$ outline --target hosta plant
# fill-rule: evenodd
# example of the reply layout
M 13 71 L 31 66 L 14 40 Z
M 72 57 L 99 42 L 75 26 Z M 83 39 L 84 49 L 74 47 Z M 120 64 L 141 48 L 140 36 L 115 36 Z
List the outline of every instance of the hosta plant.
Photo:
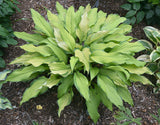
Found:
M 118 107 L 123 106 L 123 100 L 133 105 L 132 98 L 127 86 L 132 84 L 129 82 L 135 82 L 139 81 L 145 84 L 151 84 L 150 81 L 140 74 L 151 72 L 145 66 L 144 68 L 145 62 L 139 61 L 134 58 L 135 53 L 145 49 L 145 48 L 140 42 L 130 43 L 133 37 L 124 35 L 131 31 L 131 26 L 123 23 L 126 19 L 115 14 L 111 14 L 106 17 L 107 14 L 101 11 L 97 12 L 97 8 L 91 9 L 90 4 L 85 8 L 81 6 L 75 13 L 73 6 L 69 7 L 68 10 L 64 9 L 58 2 L 56 6 L 58 14 L 53 14 L 48 9 L 47 14 L 49 22 L 46 21 L 39 13 L 32 9 L 31 10 L 33 20 L 35 24 L 35 34 L 30 34 L 23 32 L 16 32 L 14 33 L 17 37 L 27 41 L 29 43 L 21 46 L 21 48 L 27 52 L 10 63 L 13 64 L 17 64 L 22 66 L 21 68 L 13 71 L 7 78 L 5 82 L 9 81 L 14 82 L 24 81 L 24 82 L 33 80 L 30 87 L 24 92 L 21 104 L 45 92 L 49 89 L 55 86 L 58 86 L 58 104 L 59 108 L 58 113 L 59 117 L 64 107 L 70 104 L 76 90 L 79 92 L 81 96 L 85 99 L 88 112 L 95 123 L 99 119 L 98 107 L 102 102 L 108 109 L 112 110 L 112 103 Z
M 160 32 L 159 30 L 155 28 L 150 26 L 146 26 L 144 29 L 144 31 L 146 35 L 150 41 L 145 40 L 141 40 L 137 41 L 140 42 L 144 45 L 146 49 L 146 53 L 138 57 L 137 59 L 143 61 L 147 62 L 147 65 L 149 68 L 153 73 L 153 74 L 157 80 L 156 85 L 154 89 L 154 92 L 159 92 L 160 86 L 160 59 L 159 61 L 160 57 Z

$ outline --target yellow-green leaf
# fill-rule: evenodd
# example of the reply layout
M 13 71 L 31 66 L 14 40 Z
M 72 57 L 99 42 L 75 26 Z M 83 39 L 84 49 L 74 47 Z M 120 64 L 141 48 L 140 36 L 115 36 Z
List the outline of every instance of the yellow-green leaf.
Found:
M 52 61 L 57 61 L 59 60 L 55 57 L 54 56 L 44 57 L 41 55 L 37 53 L 29 53 L 25 54 L 21 55 L 23 56 L 18 57 L 13 61 L 9 64 L 16 64 L 27 65 L 31 64 L 35 67 L 37 67 L 43 64 L 48 64 L 54 62 Z
M 71 72 L 71 70 L 70 66 L 64 64 L 66 63 L 63 62 L 52 62 L 54 63 L 50 63 L 49 66 L 49 67 L 51 71 L 51 73 L 56 74 L 58 74 L 64 77 L 68 76 Z
M 73 80 L 73 75 L 70 75 L 66 77 L 62 79 L 61 79 L 60 83 L 61 81 L 61 83 L 58 88 L 58 98 L 62 97 L 62 96 L 68 92 L 74 83 Z
M 98 77 L 98 86 L 103 90 L 110 101 L 118 107 L 123 106 L 123 103 L 121 98 L 117 92 L 116 89 L 116 85 L 115 87 L 113 83 L 108 77 L 100 75 Z
M 152 85 L 153 85 L 146 77 L 136 74 L 131 74 L 130 79 L 131 81 L 136 82 L 140 82 L 144 84 L 145 85 L 149 84 Z
M 77 72 L 75 73 L 74 74 L 74 84 L 77 89 L 83 97 L 84 97 L 86 101 L 89 101 L 90 99 L 89 90 L 89 86 L 88 79 L 81 73 Z
M 73 72 L 75 66 L 78 61 L 78 58 L 73 56 L 72 56 L 70 60 L 70 64 L 72 72 Z
M 28 52 L 35 52 L 39 53 L 44 56 L 47 56 L 54 55 L 53 51 L 48 47 L 44 45 L 39 46 L 35 46 L 32 44 L 26 44 L 19 47 Z
M 75 57 L 78 57 L 80 62 L 82 62 L 85 66 L 87 72 L 89 73 L 89 60 L 91 53 L 89 49 L 90 48 L 84 48 L 82 51 L 78 50 L 79 49 L 75 50 Z
M 59 105 L 58 113 L 59 118 L 61 113 L 61 112 L 64 108 L 70 104 L 73 96 L 73 92 L 68 93 L 70 92 L 67 93 L 60 98 L 58 100 L 58 107 Z
M 140 67 L 133 65 L 123 65 L 121 66 L 130 72 L 130 73 L 141 74 L 147 73 L 148 74 L 152 74 L 152 72 L 148 69 L 150 68 L 144 67 Z
M 47 70 L 49 68 L 47 68 L 43 66 L 36 67 L 32 66 L 28 66 L 20 69 L 15 70 L 7 77 L 6 81 L 16 82 L 23 81 L 27 80 L 31 75 L 37 72 L 43 72 Z
M 117 86 L 117 91 L 118 93 L 124 101 L 133 106 L 133 102 L 130 91 L 126 88 L 128 87 Z
M 99 69 L 96 67 L 90 67 L 90 79 L 92 80 L 96 77 L 99 72 Z
M 38 12 L 33 9 L 31 9 L 32 17 L 34 21 L 35 25 L 35 27 L 38 31 L 39 30 L 47 35 L 47 36 L 54 37 L 53 30 L 50 25 L 44 18 L 44 17 L 41 16 Z
M 57 77 L 59 76 L 52 74 L 51 74 L 49 78 L 50 79 L 46 79 L 48 80 L 44 83 L 44 86 L 46 86 L 50 88 L 51 88 L 59 83 L 60 79 L 60 78 Z
M 23 103 L 31 99 L 32 98 L 37 97 L 40 92 L 43 88 L 43 85 L 47 79 L 46 77 L 41 77 L 33 81 L 30 87 L 26 89 L 23 95 L 23 97 L 20 103 L 21 106 L 22 104 Z
M 45 40 L 44 39 L 41 35 L 37 34 L 31 34 L 24 32 L 14 32 L 14 35 L 19 38 L 25 40 L 30 43 L 34 43 L 32 44 L 38 45 L 40 42 L 41 41 Z

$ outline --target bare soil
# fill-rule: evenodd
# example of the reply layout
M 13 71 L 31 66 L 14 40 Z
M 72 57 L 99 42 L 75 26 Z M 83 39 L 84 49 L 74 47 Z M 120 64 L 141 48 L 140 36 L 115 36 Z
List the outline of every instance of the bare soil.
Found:
M 85 101 L 77 93 L 75 96 L 71 104 L 65 108 L 65 109 L 62 113 L 60 119 L 57 114 L 58 109 L 57 100 L 57 88 L 53 88 L 46 93 L 36 98 L 32 99 L 28 102 L 20 106 L 19 104 L 22 97 L 23 93 L 28 86 L 29 88 L 29 83 L 12 83 L 8 82 L 8 83 L 4 85 L 2 89 L 4 96 L 8 98 L 11 102 L 14 108 L 13 110 L 6 109 L 6 110 L 0 112 L 0 125 L 32 125 L 32 121 L 36 121 L 40 124 L 47 125 L 94 125 L 87 112 L 85 105 Z M 152 93 L 152 86 L 145 86 L 137 83 L 133 83 L 133 86 L 129 88 L 133 98 L 134 102 L 134 107 L 130 107 L 128 104 L 124 104 L 130 108 L 134 117 L 142 117 L 142 125 L 159 125 L 149 114 L 156 114 L 157 116 L 157 111 L 160 107 L 159 95 Z M 45 7 L 52 11 L 52 12 L 56 12 L 55 7 L 56 0 L 17 0 L 21 3 L 17 6 L 21 9 L 21 13 L 14 14 L 12 18 L 13 26 L 14 31 L 22 31 L 30 33 L 32 32 L 34 25 L 32 19 L 31 20 L 30 8 L 34 9 L 41 13 L 46 18 L 46 13 L 44 7 Z M 116 13 L 122 16 L 124 16 L 126 12 L 119 6 L 126 2 L 124 0 L 100 0 L 99 6 L 99 10 L 104 10 L 107 14 Z M 101 105 L 99 107 L 99 112 L 101 116 L 96 125 L 108 125 L 117 121 L 113 117 L 113 115 L 117 109 L 115 106 L 113 112 L 109 111 L 105 106 Z M 25 52 L 18 47 L 19 46 L 25 44 L 25 41 L 18 39 L 18 46 L 10 46 L 5 51 L 5 55 L 4 57 L 7 64 L 17 57 Z M 94 0 L 57 0 L 66 8 L 72 5 L 76 8 L 80 6 L 86 6 L 89 2 L 93 6 L 95 2 Z M 136 38 L 141 39 L 146 39 L 143 30 L 143 28 L 147 25 L 143 22 L 133 26 L 133 31 L 130 35 Z M 5 69 L 14 69 L 18 67 L 15 65 L 7 65 Z M 37 105 L 42 106 L 42 109 L 37 109 Z

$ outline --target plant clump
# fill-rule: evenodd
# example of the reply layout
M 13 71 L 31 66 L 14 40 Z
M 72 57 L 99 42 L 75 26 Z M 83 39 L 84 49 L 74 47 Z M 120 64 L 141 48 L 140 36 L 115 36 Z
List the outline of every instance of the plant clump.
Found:
M 72 6 L 65 10 L 57 1 L 56 7 L 59 14 L 54 14 L 48 10 L 47 14 L 49 22 L 44 19 L 37 11 L 31 9 L 32 17 L 35 24 L 35 33 L 31 34 L 23 32 L 15 32 L 14 34 L 18 37 L 28 42 L 27 44 L 20 46 L 20 47 L 27 52 L 10 63 L 21 65 L 21 68 L 13 71 L 4 82 L 10 81 L 15 82 L 24 81 L 22 82 L 32 81 L 30 87 L 25 90 L 22 100 L 20 103 L 21 105 L 33 98 L 45 92 L 49 89 L 55 86 L 58 86 L 58 107 L 59 105 L 58 115 L 60 116 L 62 110 L 71 103 L 75 90 L 79 92 L 86 102 L 87 109 L 92 120 L 96 123 L 100 115 L 98 112 L 98 107 L 101 102 L 110 110 L 112 110 L 112 105 L 119 107 L 123 106 L 123 100 L 133 106 L 131 95 L 127 87 L 133 82 L 141 81 L 144 84 L 152 84 L 149 80 L 141 75 L 145 73 L 151 73 L 149 69 L 144 65 L 147 64 L 134 58 L 135 53 L 143 50 L 146 48 L 139 42 L 131 43 L 132 37 L 125 35 L 131 31 L 131 26 L 122 23 L 127 19 L 116 14 L 112 14 L 108 15 L 96 8 L 91 9 L 91 5 L 87 5 L 85 8 L 81 6 L 75 13 L 74 7 Z

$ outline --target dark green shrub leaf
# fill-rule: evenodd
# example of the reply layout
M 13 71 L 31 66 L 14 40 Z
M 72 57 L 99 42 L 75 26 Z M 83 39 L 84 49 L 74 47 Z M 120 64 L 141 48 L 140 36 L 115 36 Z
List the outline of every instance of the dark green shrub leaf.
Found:
M 146 14 L 142 11 L 139 11 L 136 16 L 137 22 L 138 23 L 139 23 L 144 19 L 145 15 Z
M 130 24 L 133 24 L 131 25 L 135 24 L 136 20 L 136 17 L 134 15 L 130 20 Z
M 145 0 L 127 0 L 131 3 L 134 3 L 143 1 Z
M 154 13 L 154 11 L 153 10 L 149 10 L 146 14 L 146 19 L 149 19 L 153 17 Z
M 122 8 L 126 10 L 131 10 L 131 4 L 124 4 L 120 6 L 122 7 L 120 8 Z
M 0 56 L 0 68 L 4 68 L 5 66 L 5 62 Z
M 138 11 L 132 10 L 131 10 L 127 12 L 126 16 L 127 18 L 130 17 L 134 16 L 137 12 Z
M 159 18 L 160 16 L 160 6 L 156 6 L 155 11 L 156 14 Z
M 137 11 L 138 10 L 139 10 L 141 6 L 139 2 L 135 3 L 133 3 L 133 9 Z

